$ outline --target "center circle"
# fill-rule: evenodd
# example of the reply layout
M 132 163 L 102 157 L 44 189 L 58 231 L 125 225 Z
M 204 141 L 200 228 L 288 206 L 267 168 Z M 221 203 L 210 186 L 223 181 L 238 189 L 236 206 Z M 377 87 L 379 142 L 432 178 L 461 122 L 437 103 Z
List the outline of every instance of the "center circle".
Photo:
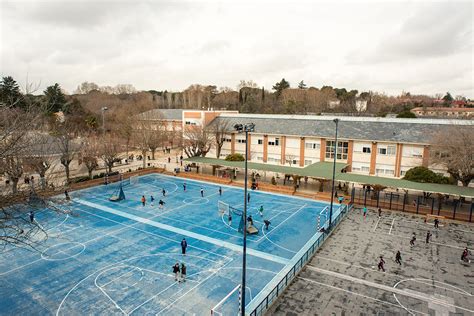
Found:
M 184 205 L 185 204 L 194 205 L 198 205 L 205 204 L 209 202 L 210 201 L 206 198 L 196 197 L 198 198 L 187 198 L 183 200 Z
M 62 243 L 54 245 L 48 248 L 41 253 L 41 258 L 45 260 L 52 261 L 57 261 L 66 260 L 75 257 L 79 255 L 84 251 L 86 247 L 84 244 L 77 242 L 65 242 L 67 243 Z

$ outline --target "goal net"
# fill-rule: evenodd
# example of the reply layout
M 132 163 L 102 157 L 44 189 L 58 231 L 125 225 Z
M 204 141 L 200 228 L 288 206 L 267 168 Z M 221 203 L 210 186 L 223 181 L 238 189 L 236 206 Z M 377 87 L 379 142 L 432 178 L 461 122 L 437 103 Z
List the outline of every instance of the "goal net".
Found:
M 244 222 L 243 212 L 240 210 L 231 206 L 228 204 L 222 201 L 218 201 L 218 208 L 220 216 L 224 216 L 226 213 L 228 217 L 228 225 L 232 227 L 234 223 L 238 223 L 237 229 L 239 232 L 243 232 Z
M 130 184 L 133 185 L 138 184 L 139 182 L 139 177 L 137 176 L 131 176 L 129 179 Z
M 230 208 L 229 204 L 228 204 L 224 202 L 219 200 L 218 203 L 218 208 L 219 214 L 223 215 L 224 214 L 228 213 Z
M 211 316 L 234 315 L 240 315 L 241 289 L 241 285 L 239 284 L 230 292 L 218 303 L 211 309 Z

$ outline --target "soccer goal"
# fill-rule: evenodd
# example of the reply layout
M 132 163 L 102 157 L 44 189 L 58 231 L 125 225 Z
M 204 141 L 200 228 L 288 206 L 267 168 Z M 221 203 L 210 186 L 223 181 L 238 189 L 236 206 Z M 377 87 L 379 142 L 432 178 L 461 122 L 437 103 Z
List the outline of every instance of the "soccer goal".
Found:
M 222 215 L 228 213 L 230 208 L 229 204 L 228 204 L 224 202 L 219 200 L 218 203 L 218 210 L 220 215 Z
M 241 289 L 241 285 L 239 284 L 218 303 L 211 309 L 211 315 L 214 316 L 230 315 L 235 314 L 240 315 Z

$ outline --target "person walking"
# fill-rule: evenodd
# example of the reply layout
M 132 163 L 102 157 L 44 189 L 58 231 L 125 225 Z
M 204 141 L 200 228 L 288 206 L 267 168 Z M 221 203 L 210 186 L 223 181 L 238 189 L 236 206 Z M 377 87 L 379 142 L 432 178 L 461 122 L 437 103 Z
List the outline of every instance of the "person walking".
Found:
M 70 196 L 69 195 L 68 190 L 65 190 L 64 192 L 66 201 L 69 201 L 70 200 Z
M 469 261 L 468 256 L 469 252 L 467 246 L 463 251 L 462 255 L 461 256 L 461 261 L 465 262 L 470 263 L 470 259 Z
M 150 204 L 153 208 L 154 204 L 154 200 L 155 200 L 153 196 L 151 194 L 150 199 Z
M 364 206 L 363 211 L 363 218 L 365 219 L 367 215 L 367 208 L 368 207 Z
M 175 274 L 175 281 L 179 281 L 180 266 L 178 261 L 173 267 L 172 269 L 174 274 Z
M 439 220 L 436 218 L 435 217 L 434 223 L 434 227 L 438 229 L 439 227 Z
M 186 192 L 186 182 L 184 182 L 183 185 L 183 191 Z
M 378 268 L 379 272 L 381 269 L 384 273 L 385 271 L 384 266 L 385 262 L 382 255 L 381 257 L 380 255 L 380 260 L 378 264 Z
M 171 161 L 171 158 L 169 156 L 168 158 L 168 163 L 172 162 Z
M 259 209 L 259 213 L 261 217 L 263 217 L 263 213 L 264 209 L 262 204 Z
M 380 207 L 378 209 L 378 215 L 380 219 L 382 212 L 382 211 Z
M 400 266 L 401 264 L 401 255 L 400 251 L 397 251 L 396 256 L 396 264 L 397 262 Z
M 250 193 L 248 193 L 247 196 L 247 203 L 250 203 Z
M 33 211 L 31 210 L 29 213 L 29 218 L 31 223 L 35 222 L 34 221 L 34 216 L 35 216 Z
M 219 195 L 222 196 L 222 189 L 220 186 L 219 188 L 218 192 L 219 190 Z
M 143 207 L 145 207 L 146 203 L 146 199 L 144 195 L 142 195 L 141 202 Z
M 202 187 L 201 187 L 200 191 L 201 197 L 204 197 L 204 191 Z
M 411 240 L 410 241 L 410 245 L 413 246 L 415 245 L 416 237 L 416 235 L 413 231 L 413 235 Z
M 181 281 L 184 282 L 186 281 L 186 278 L 187 268 L 183 262 L 181 265 Z
M 228 218 L 228 225 L 231 226 L 232 222 L 232 216 L 230 212 L 229 211 Z
M 432 235 L 430 231 L 428 231 L 426 237 L 426 243 L 428 244 Z
M 160 199 L 158 203 L 159 203 L 159 207 L 161 210 L 164 206 L 165 202 L 164 201 Z
M 162 190 L 162 194 L 164 198 L 166 195 L 166 191 L 163 187 Z
M 184 255 L 186 255 L 186 249 L 188 245 L 187 246 L 187 242 L 184 237 L 181 242 L 181 247 L 183 256 Z

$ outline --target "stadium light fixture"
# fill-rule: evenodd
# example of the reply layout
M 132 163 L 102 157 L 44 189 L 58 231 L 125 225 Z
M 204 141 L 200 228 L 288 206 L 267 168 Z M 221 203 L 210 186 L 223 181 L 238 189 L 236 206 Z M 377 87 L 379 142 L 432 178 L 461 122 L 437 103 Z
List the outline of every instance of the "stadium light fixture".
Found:
M 240 311 L 242 316 L 245 316 L 245 300 L 246 278 L 246 247 L 247 225 L 247 194 L 248 172 L 248 168 L 247 164 L 248 160 L 248 150 L 249 146 L 248 141 L 248 132 L 254 132 L 255 128 L 255 123 L 248 123 L 246 124 L 235 124 L 234 129 L 239 133 L 245 132 L 245 140 L 246 138 L 245 147 L 245 162 L 244 185 L 244 200 L 243 221 L 244 225 L 243 236 L 243 247 L 242 270 L 241 295 L 241 302 Z

